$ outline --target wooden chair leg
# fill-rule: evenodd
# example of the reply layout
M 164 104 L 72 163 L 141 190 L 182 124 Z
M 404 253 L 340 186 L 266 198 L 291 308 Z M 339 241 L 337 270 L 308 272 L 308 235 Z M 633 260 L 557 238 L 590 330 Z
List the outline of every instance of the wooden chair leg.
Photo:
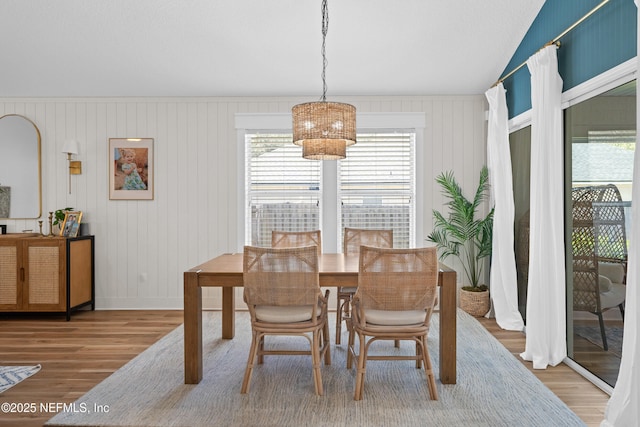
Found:
M 342 322 L 347 320 L 350 316 L 351 306 L 351 295 L 345 297 L 339 297 L 338 300 L 337 312 L 336 327 L 336 344 L 340 345 L 341 341 L 341 336 Z
M 255 357 L 257 352 L 258 346 L 258 334 L 255 332 L 253 332 L 252 342 L 251 345 L 244 377 L 241 389 L 241 394 L 245 394 L 249 392 L 251 378 L 254 367 Z
M 264 335 L 261 335 L 261 339 L 259 340 L 258 349 L 258 364 L 263 364 L 264 362 L 264 356 L 262 353 L 264 349 Z
M 322 335 L 323 333 L 323 345 L 326 346 L 325 352 L 324 355 L 324 362 L 326 366 L 331 365 L 331 345 L 329 327 L 328 321 L 325 321 L 323 328 Z
M 353 325 L 351 319 L 347 319 L 347 326 L 349 334 L 348 336 L 347 359 L 347 369 L 351 369 L 352 367 L 354 351 L 355 351 L 354 346 L 354 332 Z
M 335 342 L 338 346 L 341 342 L 341 329 L 343 313 L 343 302 L 339 295 L 338 294 L 337 302 L 336 325 L 335 331 L 336 335 L 336 339 Z
M 320 364 L 321 366 L 320 357 L 320 332 L 321 331 L 317 330 L 313 332 L 312 346 L 311 351 L 312 356 L 313 374 L 315 387 L 315 391 L 317 395 L 323 395 L 323 389 L 321 373 Z
M 359 333 L 359 341 L 360 345 L 357 365 L 356 380 L 356 384 L 354 394 L 354 400 L 361 400 L 363 396 L 364 381 L 365 377 L 366 365 L 366 339 L 364 335 Z
M 421 344 L 420 344 L 425 370 L 428 386 L 430 396 L 431 400 L 438 400 L 438 395 L 436 383 L 429 352 L 427 346 L 427 339 L 425 335 L 421 339 Z
M 342 316 L 341 301 L 338 295 L 337 301 L 336 320 L 335 333 L 336 335 L 335 342 L 338 346 L 341 342 L 341 324 L 342 320 L 341 319 Z

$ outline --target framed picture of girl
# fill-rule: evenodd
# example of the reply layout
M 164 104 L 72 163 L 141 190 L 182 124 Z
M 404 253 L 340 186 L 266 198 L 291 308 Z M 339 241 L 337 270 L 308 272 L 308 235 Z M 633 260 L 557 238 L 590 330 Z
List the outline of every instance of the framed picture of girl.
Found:
M 61 226 L 60 235 L 66 237 L 78 237 L 79 226 L 81 222 L 82 215 L 82 211 L 67 211 L 65 214 L 65 218 Z
M 153 138 L 109 138 L 109 199 L 114 200 L 153 200 Z

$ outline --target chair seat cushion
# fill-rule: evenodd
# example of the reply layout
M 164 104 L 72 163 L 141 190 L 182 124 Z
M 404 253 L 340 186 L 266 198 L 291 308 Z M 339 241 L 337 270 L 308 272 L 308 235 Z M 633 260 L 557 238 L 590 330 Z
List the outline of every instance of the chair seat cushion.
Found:
M 604 292 L 600 291 L 600 295 L 601 309 L 613 308 L 619 305 L 625 301 L 626 295 L 626 286 L 622 284 L 616 283 L 611 283 L 611 286 L 609 290 Z
M 354 294 L 357 290 L 357 287 L 340 287 L 339 290 L 340 293 L 350 293 Z
M 259 321 L 273 323 L 285 323 L 302 322 L 311 320 L 312 314 L 312 306 L 273 306 L 259 305 L 255 307 L 256 317 Z M 321 312 L 319 307 L 316 313 L 320 314 Z
M 365 313 L 366 317 L 366 322 L 369 324 L 389 326 L 417 325 L 424 323 L 426 314 L 424 310 L 391 311 L 387 310 L 383 310 L 367 309 Z

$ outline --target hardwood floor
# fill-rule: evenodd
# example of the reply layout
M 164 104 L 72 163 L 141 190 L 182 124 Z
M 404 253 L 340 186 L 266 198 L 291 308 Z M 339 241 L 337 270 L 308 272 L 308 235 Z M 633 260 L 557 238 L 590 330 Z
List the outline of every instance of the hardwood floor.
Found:
M 42 402 L 55 410 L 55 404 L 72 403 L 153 343 L 182 323 L 182 311 L 82 311 L 73 315 L 70 322 L 64 321 L 64 316 L 52 315 L 0 315 L 0 365 L 19 365 L 42 364 L 43 370 L 0 395 L 0 403 L 36 403 L 38 408 Z M 598 426 L 603 418 L 608 396 L 565 365 L 533 371 L 529 362 L 523 362 L 544 383 L 566 403 L 588 426 Z M 525 340 L 523 333 L 501 330 L 493 319 L 481 318 L 480 322 L 512 353 L 520 360 L 518 354 L 524 350 Z M 40 426 L 55 414 L 38 410 L 32 413 L 7 413 L 0 410 L 0 426 Z
M 40 315 L 0 316 L 0 365 L 19 365 L 41 364 L 42 370 L 29 379 L 18 384 L 0 395 L 0 402 L 48 404 L 69 403 L 74 401 L 184 321 L 181 311 L 82 311 L 72 315 L 71 321 L 66 322 L 64 316 L 54 315 Z M 56 414 L 38 411 L 34 413 L 8 414 L 0 411 L 0 426 L 40 426 Z
M 479 322 L 493 335 L 542 382 L 552 391 L 589 426 L 599 426 L 604 417 L 604 411 L 610 396 L 604 392 L 566 365 L 562 363 L 554 367 L 549 367 L 544 370 L 533 370 L 531 362 L 524 361 L 519 355 L 525 349 L 525 336 L 522 332 L 508 331 L 503 330 L 496 324 L 495 319 L 478 318 Z
M 605 328 L 607 332 L 609 344 L 609 351 L 604 351 L 602 347 L 602 342 L 598 334 L 596 341 L 598 344 L 594 343 L 576 333 L 573 337 L 573 359 L 605 382 L 613 387 L 617 381 L 621 360 L 621 345 L 616 346 L 612 344 L 612 333 L 614 328 L 623 329 L 624 325 L 619 312 L 615 311 L 612 316 L 607 317 L 611 312 L 605 312 Z M 579 317 L 575 315 L 575 326 L 586 326 L 591 328 L 599 333 L 600 330 L 597 317 L 588 313 L 588 316 Z

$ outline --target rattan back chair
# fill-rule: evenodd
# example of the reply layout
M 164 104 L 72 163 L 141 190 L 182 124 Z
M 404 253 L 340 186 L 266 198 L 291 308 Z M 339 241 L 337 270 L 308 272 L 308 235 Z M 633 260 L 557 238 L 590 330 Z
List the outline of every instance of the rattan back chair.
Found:
M 436 299 L 438 279 L 438 261 L 435 247 L 407 249 L 376 248 L 362 245 L 360 253 L 358 288 L 352 299 L 352 315 L 349 321 L 349 339 L 347 359 L 347 369 L 351 368 L 354 356 L 357 360 L 356 381 L 354 399 L 361 400 L 363 396 L 366 360 L 415 360 L 417 369 L 424 365 L 431 400 L 437 400 L 438 396 L 434 374 L 427 345 L 427 336 Z M 378 340 L 407 340 L 414 341 L 416 345 L 415 355 L 368 355 L 369 347 Z M 356 354 L 355 338 L 356 334 L 360 343 Z
M 317 247 L 315 245 L 296 248 L 270 248 L 245 246 L 243 262 L 244 299 L 248 307 L 251 319 L 252 341 L 242 386 L 241 393 L 248 393 L 251 377 L 256 363 L 262 363 L 263 355 L 312 355 L 313 374 L 316 394 L 323 395 L 323 389 L 320 367 L 322 357 L 326 365 L 331 364 L 329 331 L 327 319 L 327 304 L 329 291 L 322 295 L 319 285 L 319 276 Z M 270 350 L 265 347 L 264 338 L 269 335 L 303 336 L 310 342 L 310 351 L 294 350 Z
M 573 311 L 588 311 L 598 316 L 604 350 L 608 349 L 603 316 L 602 313 L 612 308 L 618 307 L 624 321 L 624 303 L 626 296 L 626 279 L 627 249 L 624 206 L 619 191 L 614 184 L 596 186 L 576 187 L 572 189 L 572 208 L 573 306 Z
M 393 229 L 361 229 L 345 227 L 343 239 L 343 253 L 347 255 L 358 255 L 360 252 L 360 247 L 364 245 L 376 247 L 389 248 L 393 247 Z M 336 344 L 341 344 L 341 325 L 350 315 L 350 308 L 351 300 L 357 288 L 355 287 L 338 287 L 337 293 L 336 332 L 335 330 L 336 340 Z
M 318 254 L 322 253 L 321 231 L 319 230 L 295 232 L 274 230 L 272 233 L 272 239 L 271 246 L 275 248 L 293 247 L 297 247 L 315 245 L 317 246 Z

